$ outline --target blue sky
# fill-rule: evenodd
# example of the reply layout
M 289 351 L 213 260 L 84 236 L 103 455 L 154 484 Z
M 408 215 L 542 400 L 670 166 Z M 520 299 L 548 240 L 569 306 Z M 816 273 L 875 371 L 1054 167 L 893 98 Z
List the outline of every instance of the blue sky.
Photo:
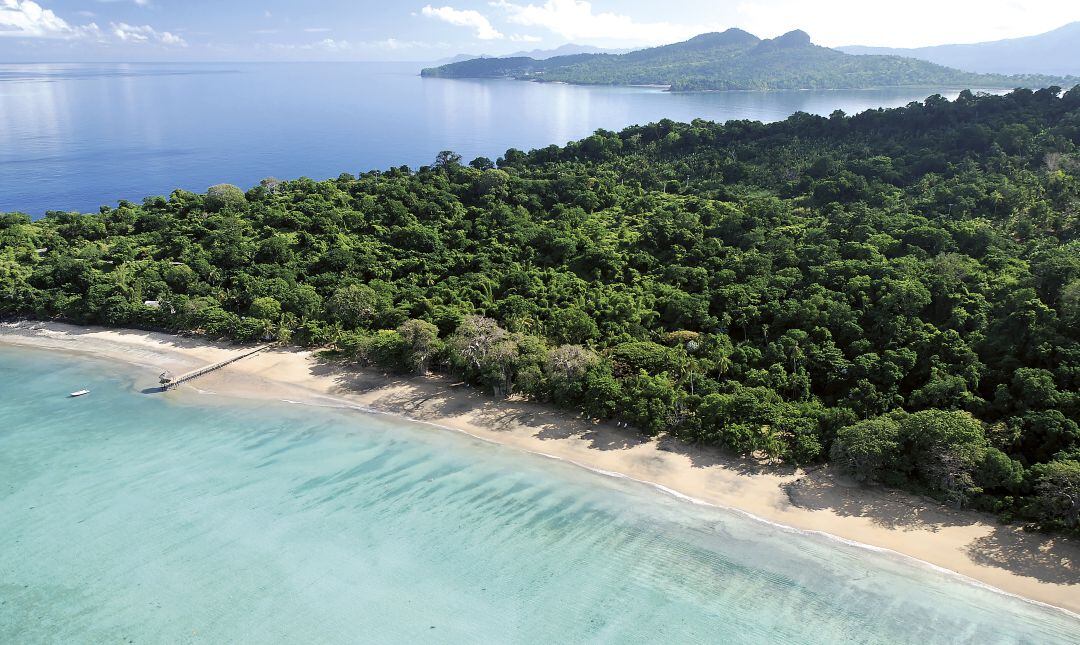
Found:
M 572 43 L 612 47 L 646 46 L 677 41 L 702 32 L 737 26 L 767 38 L 798 28 L 808 31 L 818 44 L 833 46 L 852 44 L 907 46 L 988 40 L 1040 33 L 1080 19 L 1080 3 L 1076 0 L 908 0 L 904 2 L 867 0 L 493 0 L 380 1 L 364 0 L 0 0 L 0 61 L 157 60 L 434 60 L 462 53 L 495 55 Z

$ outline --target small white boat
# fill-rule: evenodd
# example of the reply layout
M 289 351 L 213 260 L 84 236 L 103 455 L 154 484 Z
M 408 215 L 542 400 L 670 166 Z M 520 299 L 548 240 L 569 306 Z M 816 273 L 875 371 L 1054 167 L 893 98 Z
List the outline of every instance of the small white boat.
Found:
M 85 390 L 81 390 L 70 393 L 70 397 L 74 398 L 75 397 L 80 397 L 86 395 L 90 393 L 90 392 L 91 391 L 83 389 Z

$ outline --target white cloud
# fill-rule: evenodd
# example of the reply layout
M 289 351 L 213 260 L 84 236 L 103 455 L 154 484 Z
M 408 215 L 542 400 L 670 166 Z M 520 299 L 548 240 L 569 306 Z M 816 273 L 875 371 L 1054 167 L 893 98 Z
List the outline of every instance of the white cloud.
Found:
M 665 22 L 637 22 L 630 16 L 609 12 L 595 13 L 591 3 L 585 0 L 549 0 L 541 5 L 512 3 L 505 0 L 494 0 L 490 5 L 507 11 L 509 22 L 525 26 L 545 28 L 562 37 L 571 40 L 613 40 L 643 44 L 659 44 L 680 41 L 709 30 L 708 26 L 700 24 L 692 26 Z
M 159 31 L 148 25 L 136 26 L 122 22 L 118 23 L 110 23 L 111 34 L 122 42 L 143 43 L 155 42 L 160 44 L 185 47 L 187 43 L 182 37 L 167 31 Z
M 19 37 L 73 39 L 98 34 L 100 31 L 95 23 L 82 26 L 74 26 L 58 16 L 51 10 L 45 9 L 32 0 L 0 0 L 0 36 Z
M 327 33 L 333 30 L 325 27 L 310 27 L 302 30 L 307 33 Z
M 332 38 L 326 38 L 314 44 L 311 48 L 314 49 L 320 49 L 326 51 L 347 51 L 353 48 L 352 44 L 345 40 L 336 40 Z
M 383 40 L 354 42 L 329 38 L 314 42 L 296 44 L 292 43 L 273 43 L 268 45 L 270 48 L 281 51 L 344 52 L 362 50 L 399 51 L 417 49 L 444 49 L 451 46 L 447 43 L 432 43 L 419 41 L 405 40 L 390 37 Z
M 105 32 L 94 22 L 83 25 L 73 25 L 57 15 L 51 10 L 45 9 L 32 0 L 0 0 L 0 36 L 55 39 L 109 41 L 109 36 L 120 42 L 131 43 L 155 43 L 172 46 L 186 46 L 187 44 L 182 37 L 167 31 L 159 31 L 148 25 L 135 26 L 124 23 L 110 23 L 109 32 Z M 145 3 L 136 1 L 136 5 Z
M 186 41 L 181 37 L 166 31 L 167 32 L 160 32 L 158 36 L 161 43 L 167 45 L 175 45 L 183 47 L 187 46 Z
M 510 36 L 510 40 L 513 42 L 536 43 L 544 41 L 539 37 L 531 35 L 525 35 L 515 34 Z
M 502 39 L 506 37 L 496 29 L 486 17 L 474 10 L 459 10 L 449 6 L 437 8 L 427 5 L 420 12 L 426 17 L 438 19 L 453 25 L 472 28 L 476 30 L 476 37 L 481 40 L 491 40 Z
M 307 51 L 340 51 L 353 48 L 349 41 L 326 38 L 320 41 L 305 43 L 269 43 L 264 46 L 275 50 L 286 51 L 294 51 L 298 50 Z
M 396 51 L 408 49 L 425 48 L 430 48 L 436 46 L 432 44 L 418 41 L 403 41 L 392 37 L 383 40 L 366 42 L 361 44 L 367 47 L 377 49 Z

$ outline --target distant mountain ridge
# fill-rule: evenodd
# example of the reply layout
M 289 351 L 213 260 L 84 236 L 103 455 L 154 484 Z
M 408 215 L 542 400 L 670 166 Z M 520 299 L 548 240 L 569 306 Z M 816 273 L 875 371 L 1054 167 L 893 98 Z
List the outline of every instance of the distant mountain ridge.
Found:
M 621 54 L 634 50 L 628 49 L 609 49 L 569 43 L 550 49 L 538 49 L 530 51 L 523 51 L 501 56 L 482 54 L 478 55 L 462 54 L 437 62 L 443 65 L 477 59 L 496 58 L 515 58 L 526 57 L 538 60 L 546 60 L 554 57 L 584 54 Z
M 714 90 L 844 89 L 880 87 L 949 86 L 979 88 L 1041 87 L 1069 83 L 1065 79 L 1036 75 L 1012 76 L 966 72 L 911 58 L 876 55 L 853 55 L 813 44 L 807 32 L 796 30 L 773 39 L 763 40 L 741 29 L 730 29 L 721 33 L 702 34 L 684 42 L 619 54 L 574 54 L 542 60 L 527 56 L 477 59 L 453 63 L 423 70 L 422 76 L 449 78 L 512 78 L 537 81 L 613 85 L 662 85 L 677 91 Z
M 538 49 L 530 51 L 523 51 L 514 53 L 505 57 L 529 57 L 538 60 L 544 60 L 560 56 L 584 54 L 623 54 L 634 50 L 630 49 L 613 49 L 603 48 L 587 45 L 569 44 L 565 44 L 551 49 Z
M 1080 20 L 1046 33 L 1026 37 L 970 44 L 953 44 L 916 48 L 892 48 L 861 46 L 839 47 L 841 52 L 858 55 L 896 55 L 920 59 L 970 72 L 1009 74 L 1023 74 L 1080 75 Z

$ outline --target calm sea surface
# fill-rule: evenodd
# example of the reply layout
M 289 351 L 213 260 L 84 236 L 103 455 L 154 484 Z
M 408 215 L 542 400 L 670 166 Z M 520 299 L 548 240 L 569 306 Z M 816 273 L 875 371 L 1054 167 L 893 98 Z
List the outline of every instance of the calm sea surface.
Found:
M 237 402 L 187 391 L 164 396 L 140 393 L 154 375 L 87 359 L 0 347 L 0 643 L 345 643 L 978 643 L 1076 643 L 1080 620 L 969 584 L 906 560 L 780 529 L 737 514 L 675 500 L 650 487 L 594 474 L 571 465 L 487 444 L 451 432 L 350 411 Z M 93 390 L 85 399 L 64 398 L 78 386 Z
M 827 115 L 837 108 L 852 113 L 879 106 L 893 107 L 920 100 L 939 90 L 815 91 L 672 94 L 645 88 L 594 88 L 505 81 L 420 79 L 418 64 L 313 64 L 80 64 L 0 65 L 0 212 L 17 210 L 38 216 L 49 210 L 93 210 L 121 199 L 137 201 L 148 195 L 166 195 L 177 187 L 198 191 L 224 181 L 248 188 L 267 176 L 325 178 L 377 168 L 430 163 L 439 151 L 451 148 L 469 159 L 482 155 L 495 158 L 509 148 L 529 149 L 581 138 L 600 128 L 615 129 L 659 120 L 732 119 L 780 120 L 799 110 Z M 957 91 L 940 90 L 951 99 Z

